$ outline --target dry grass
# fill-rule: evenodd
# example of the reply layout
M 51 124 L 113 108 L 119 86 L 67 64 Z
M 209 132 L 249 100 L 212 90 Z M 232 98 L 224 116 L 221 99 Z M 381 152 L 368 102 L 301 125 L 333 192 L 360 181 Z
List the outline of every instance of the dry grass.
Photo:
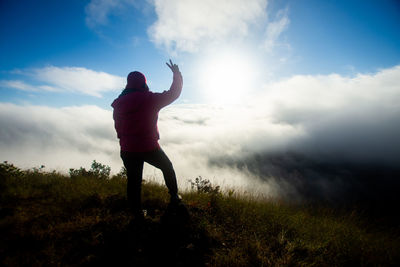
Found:
M 394 266 L 400 264 L 400 237 L 398 227 L 388 228 L 378 227 L 356 212 L 345 212 L 326 207 L 296 206 L 270 200 L 254 199 L 234 194 L 221 194 L 217 188 L 208 183 L 206 187 L 195 187 L 196 191 L 183 193 L 183 197 L 191 215 L 190 220 L 180 220 L 179 215 L 166 217 L 168 195 L 165 187 L 152 183 L 143 183 L 143 205 L 148 214 L 143 224 L 132 223 L 126 201 L 126 180 L 118 175 L 108 179 L 92 176 L 82 176 L 76 175 L 72 178 L 56 173 L 47 173 L 40 169 L 24 171 L 4 162 L 0 167 L 1 208 L 0 213 L 0 264 L 7 266 L 68 265 L 95 265 L 108 263 L 115 265 L 155 266 L 168 263 L 174 266 L 374 266 Z

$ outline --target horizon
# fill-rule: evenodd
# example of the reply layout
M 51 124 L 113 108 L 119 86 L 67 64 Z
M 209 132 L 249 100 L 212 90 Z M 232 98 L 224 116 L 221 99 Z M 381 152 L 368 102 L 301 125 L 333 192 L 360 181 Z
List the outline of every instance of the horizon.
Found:
M 152 92 L 168 90 L 173 77 L 165 63 L 169 58 L 180 67 L 184 81 L 182 94 L 178 100 L 159 113 L 160 144 L 170 156 L 181 184 L 199 175 L 221 185 L 240 187 L 273 195 L 302 191 L 305 185 L 318 192 L 320 183 L 330 188 L 323 191 L 333 195 L 344 188 L 343 181 L 350 177 L 363 183 L 364 167 L 386 175 L 387 183 L 380 194 L 389 188 L 397 188 L 399 183 L 389 171 L 400 173 L 400 82 L 400 4 L 396 1 L 273 1 L 261 0 L 241 1 L 185 1 L 76 0 L 72 1 L 1 1 L 0 8 L 1 59 L 0 64 L 0 159 L 24 168 L 41 166 L 65 172 L 70 168 L 89 167 L 93 160 L 109 165 L 115 174 L 122 167 L 118 142 L 113 125 L 111 104 L 125 86 L 127 73 L 136 70 L 144 72 Z M 145 174 L 160 176 L 160 172 L 146 165 Z M 379 182 L 370 177 L 366 185 L 370 191 Z

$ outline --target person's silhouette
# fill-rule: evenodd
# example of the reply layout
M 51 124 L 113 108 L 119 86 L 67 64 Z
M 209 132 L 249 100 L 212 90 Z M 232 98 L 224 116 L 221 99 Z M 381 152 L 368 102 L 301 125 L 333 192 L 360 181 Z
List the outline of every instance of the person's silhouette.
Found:
M 124 165 L 127 171 L 128 182 L 127 189 L 128 202 L 135 216 L 143 216 L 141 205 L 141 189 L 143 165 L 146 162 L 158 168 L 162 171 L 171 199 L 171 205 L 178 204 L 180 201 L 175 173 L 171 162 L 158 143 L 159 135 L 157 124 L 158 116 L 158 112 L 164 107 L 170 104 L 179 97 L 183 84 L 183 80 L 178 65 L 174 64 L 170 59 L 170 64 L 166 63 L 173 73 L 173 81 L 169 90 L 162 93 L 155 93 L 150 91 L 147 85 L 145 76 L 141 73 L 137 71 L 129 73 L 127 80 L 127 85 L 118 98 L 112 102 L 114 125 L 120 142 L 121 156 Z

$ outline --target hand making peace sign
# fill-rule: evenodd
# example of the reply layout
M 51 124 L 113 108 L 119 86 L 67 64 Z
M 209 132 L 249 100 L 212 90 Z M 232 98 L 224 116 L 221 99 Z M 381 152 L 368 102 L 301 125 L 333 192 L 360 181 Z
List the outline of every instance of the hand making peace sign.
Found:
M 177 64 L 172 64 L 174 63 L 170 60 L 172 59 L 169 60 L 170 64 L 168 64 L 168 61 L 166 64 L 171 70 L 173 73 L 180 72 L 179 68 Z

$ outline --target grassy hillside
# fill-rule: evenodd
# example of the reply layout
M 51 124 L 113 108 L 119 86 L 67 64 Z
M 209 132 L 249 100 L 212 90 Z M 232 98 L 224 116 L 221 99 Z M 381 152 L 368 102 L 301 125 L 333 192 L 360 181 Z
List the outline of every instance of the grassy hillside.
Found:
M 368 220 L 356 212 L 345 212 L 326 207 L 296 206 L 270 200 L 254 199 L 230 192 L 222 195 L 219 188 L 200 178 L 193 181 L 193 191 L 181 194 L 190 212 L 190 218 L 186 219 L 167 210 L 168 196 L 166 187 L 144 181 L 143 192 L 143 205 L 148 214 L 141 225 L 131 220 L 126 201 L 126 180 L 123 173 L 110 177 L 108 167 L 95 162 L 90 170 L 71 170 L 69 177 L 55 172 L 48 173 L 39 168 L 23 171 L 7 163 L 0 164 L 0 264 L 5 266 L 70 265 L 95 265 L 104 264 L 140 266 L 160 266 L 169 263 L 173 266 L 280 266 L 294 265 L 313 266 L 394 266 L 400 264 L 400 236 L 398 227 L 385 227 Z

